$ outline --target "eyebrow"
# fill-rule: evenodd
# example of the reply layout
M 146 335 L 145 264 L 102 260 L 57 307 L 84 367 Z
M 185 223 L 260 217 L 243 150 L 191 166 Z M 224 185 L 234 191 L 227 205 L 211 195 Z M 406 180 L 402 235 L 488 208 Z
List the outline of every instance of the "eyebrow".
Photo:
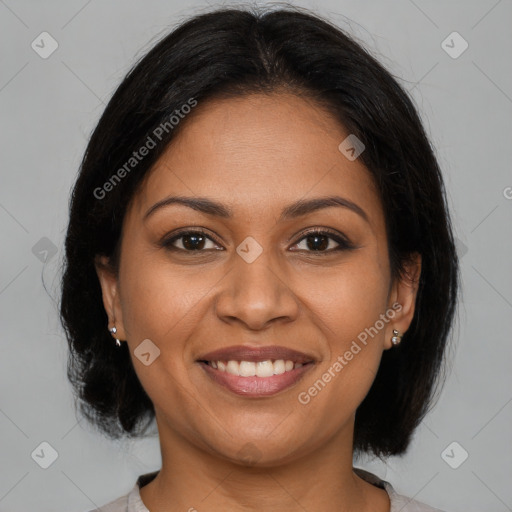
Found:
M 279 221 L 287 220 L 299 217 L 325 208 L 334 207 L 341 207 L 349 209 L 357 214 L 369 223 L 369 218 L 365 211 L 359 206 L 353 202 L 345 198 L 335 195 L 315 198 L 307 200 L 301 199 L 287 206 L 282 210 Z M 170 196 L 152 205 L 142 217 L 145 222 L 153 213 L 162 208 L 175 204 L 183 205 L 208 215 L 215 216 L 228 219 L 232 218 L 232 210 L 226 205 L 216 202 L 204 197 Z

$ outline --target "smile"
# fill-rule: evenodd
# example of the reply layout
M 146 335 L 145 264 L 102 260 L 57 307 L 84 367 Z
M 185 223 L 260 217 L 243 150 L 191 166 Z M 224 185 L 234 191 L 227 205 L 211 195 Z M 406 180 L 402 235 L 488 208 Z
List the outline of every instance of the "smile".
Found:
M 303 375 L 314 366 L 314 362 L 300 363 L 289 360 L 267 360 L 258 362 L 229 360 L 230 361 L 198 361 L 203 370 L 211 381 L 234 394 L 241 396 L 255 398 L 272 396 L 291 387 L 302 379 Z
M 213 383 L 217 384 L 233 393 L 247 397 L 263 397 L 273 395 L 295 385 L 314 365 L 315 359 L 312 355 L 303 353 L 289 347 L 277 346 L 264 346 L 252 347 L 245 345 L 238 345 L 221 348 L 200 356 L 196 361 Z
M 262 378 L 267 378 L 276 375 L 280 375 L 286 372 L 290 372 L 295 368 L 299 368 L 304 365 L 301 363 L 288 360 L 279 359 L 274 361 L 268 360 L 256 362 L 250 361 L 239 361 L 235 360 L 223 361 L 206 361 L 211 367 L 220 371 L 235 375 L 242 377 L 252 377 L 256 376 Z

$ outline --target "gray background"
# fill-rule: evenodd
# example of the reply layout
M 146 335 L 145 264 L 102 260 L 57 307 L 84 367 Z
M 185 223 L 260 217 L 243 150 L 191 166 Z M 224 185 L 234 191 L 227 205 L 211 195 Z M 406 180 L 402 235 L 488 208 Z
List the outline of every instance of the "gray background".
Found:
M 177 22 L 216 3 L 190 3 L 187 7 L 167 0 L 139 2 L 69 0 L 43 2 L 0 0 L 0 39 L 2 58 L 0 81 L 1 151 L 0 223 L 2 246 L 0 254 L 1 385 L 0 420 L 0 511 L 83 511 L 103 504 L 129 491 L 138 475 L 161 467 L 158 438 L 112 443 L 94 432 L 84 421 L 77 423 L 70 386 L 65 377 L 67 346 L 57 316 L 58 282 L 67 217 L 68 196 L 89 136 L 111 94 L 134 61 Z M 452 369 L 436 408 L 426 417 L 405 457 L 390 459 L 387 465 L 370 461 L 356 462 L 391 482 L 399 492 L 450 512 L 512 511 L 512 379 L 510 368 L 512 349 L 512 241 L 510 223 L 512 216 L 511 130 L 512 98 L 512 4 L 511 0 L 459 1 L 339 1 L 300 2 L 324 15 L 362 40 L 409 90 L 419 108 L 443 168 L 462 260 L 463 296 L 456 331 L 457 344 L 451 355 Z M 30 45 L 44 30 L 50 33 L 60 46 L 48 59 L 42 59 Z M 440 44 L 455 30 L 470 44 L 458 58 L 451 58 Z M 46 470 L 36 462 L 42 441 L 50 444 L 59 456 Z M 461 49 L 460 41 L 447 39 L 454 52 Z M 461 465 L 463 449 L 470 455 Z M 51 450 L 43 444 L 46 458 Z

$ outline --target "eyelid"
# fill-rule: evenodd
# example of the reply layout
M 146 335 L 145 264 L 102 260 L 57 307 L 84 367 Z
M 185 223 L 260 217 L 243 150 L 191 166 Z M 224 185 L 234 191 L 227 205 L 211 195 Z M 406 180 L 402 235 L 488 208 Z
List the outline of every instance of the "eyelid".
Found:
M 347 237 L 340 232 L 331 228 L 324 227 L 320 227 L 316 226 L 316 227 L 305 228 L 298 236 L 301 238 L 298 238 L 299 241 L 306 236 L 313 234 L 328 234 L 342 239 L 348 243 L 349 241 Z
M 190 227 L 180 229 L 172 234 L 165 235 L 161 240 L 160 245 L 170 247 L 179 250 L 179 248 L 175 248 L 171 243 L 188 234 L 202 234 L 211 241 L 218 245 L 223 245 L 215 238 L 219 235 L 212 236 L 211 231 L 205 229 L 201 227 L 190 226 Z M 198 252 L 206 252 L 204 251 L 195 251 Z M 195 252 L 193 251 L 185 251 L 188 252 Z

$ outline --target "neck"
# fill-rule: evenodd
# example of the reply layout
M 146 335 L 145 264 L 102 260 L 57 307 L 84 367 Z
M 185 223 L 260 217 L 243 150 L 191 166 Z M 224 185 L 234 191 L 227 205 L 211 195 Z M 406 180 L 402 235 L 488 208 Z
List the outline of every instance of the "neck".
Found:
M 339 512 L 357 511 L 390 512 L 389 499 L 386 492 L 364 481 L 352 471 L 352 434 L 347 444 L 347 432 L 342 432 L 309 453 L 301 456 L 290 457 L 288 461 L 280 463 L 258 463 L 251 466 L 241 465 L 207 452 L 174 433 L 160 431 L 162 455 L 162 468 L 154 480 L 140 490 L 142 501 L 151 512 L 187 511 L 192 512 L 206 510 L 210 512 L 278 510 L 282 512 L 295 512 L 307 510 L 335 510 Z M 353 427 L 352 423 L 348 428 L 350 435 Z

